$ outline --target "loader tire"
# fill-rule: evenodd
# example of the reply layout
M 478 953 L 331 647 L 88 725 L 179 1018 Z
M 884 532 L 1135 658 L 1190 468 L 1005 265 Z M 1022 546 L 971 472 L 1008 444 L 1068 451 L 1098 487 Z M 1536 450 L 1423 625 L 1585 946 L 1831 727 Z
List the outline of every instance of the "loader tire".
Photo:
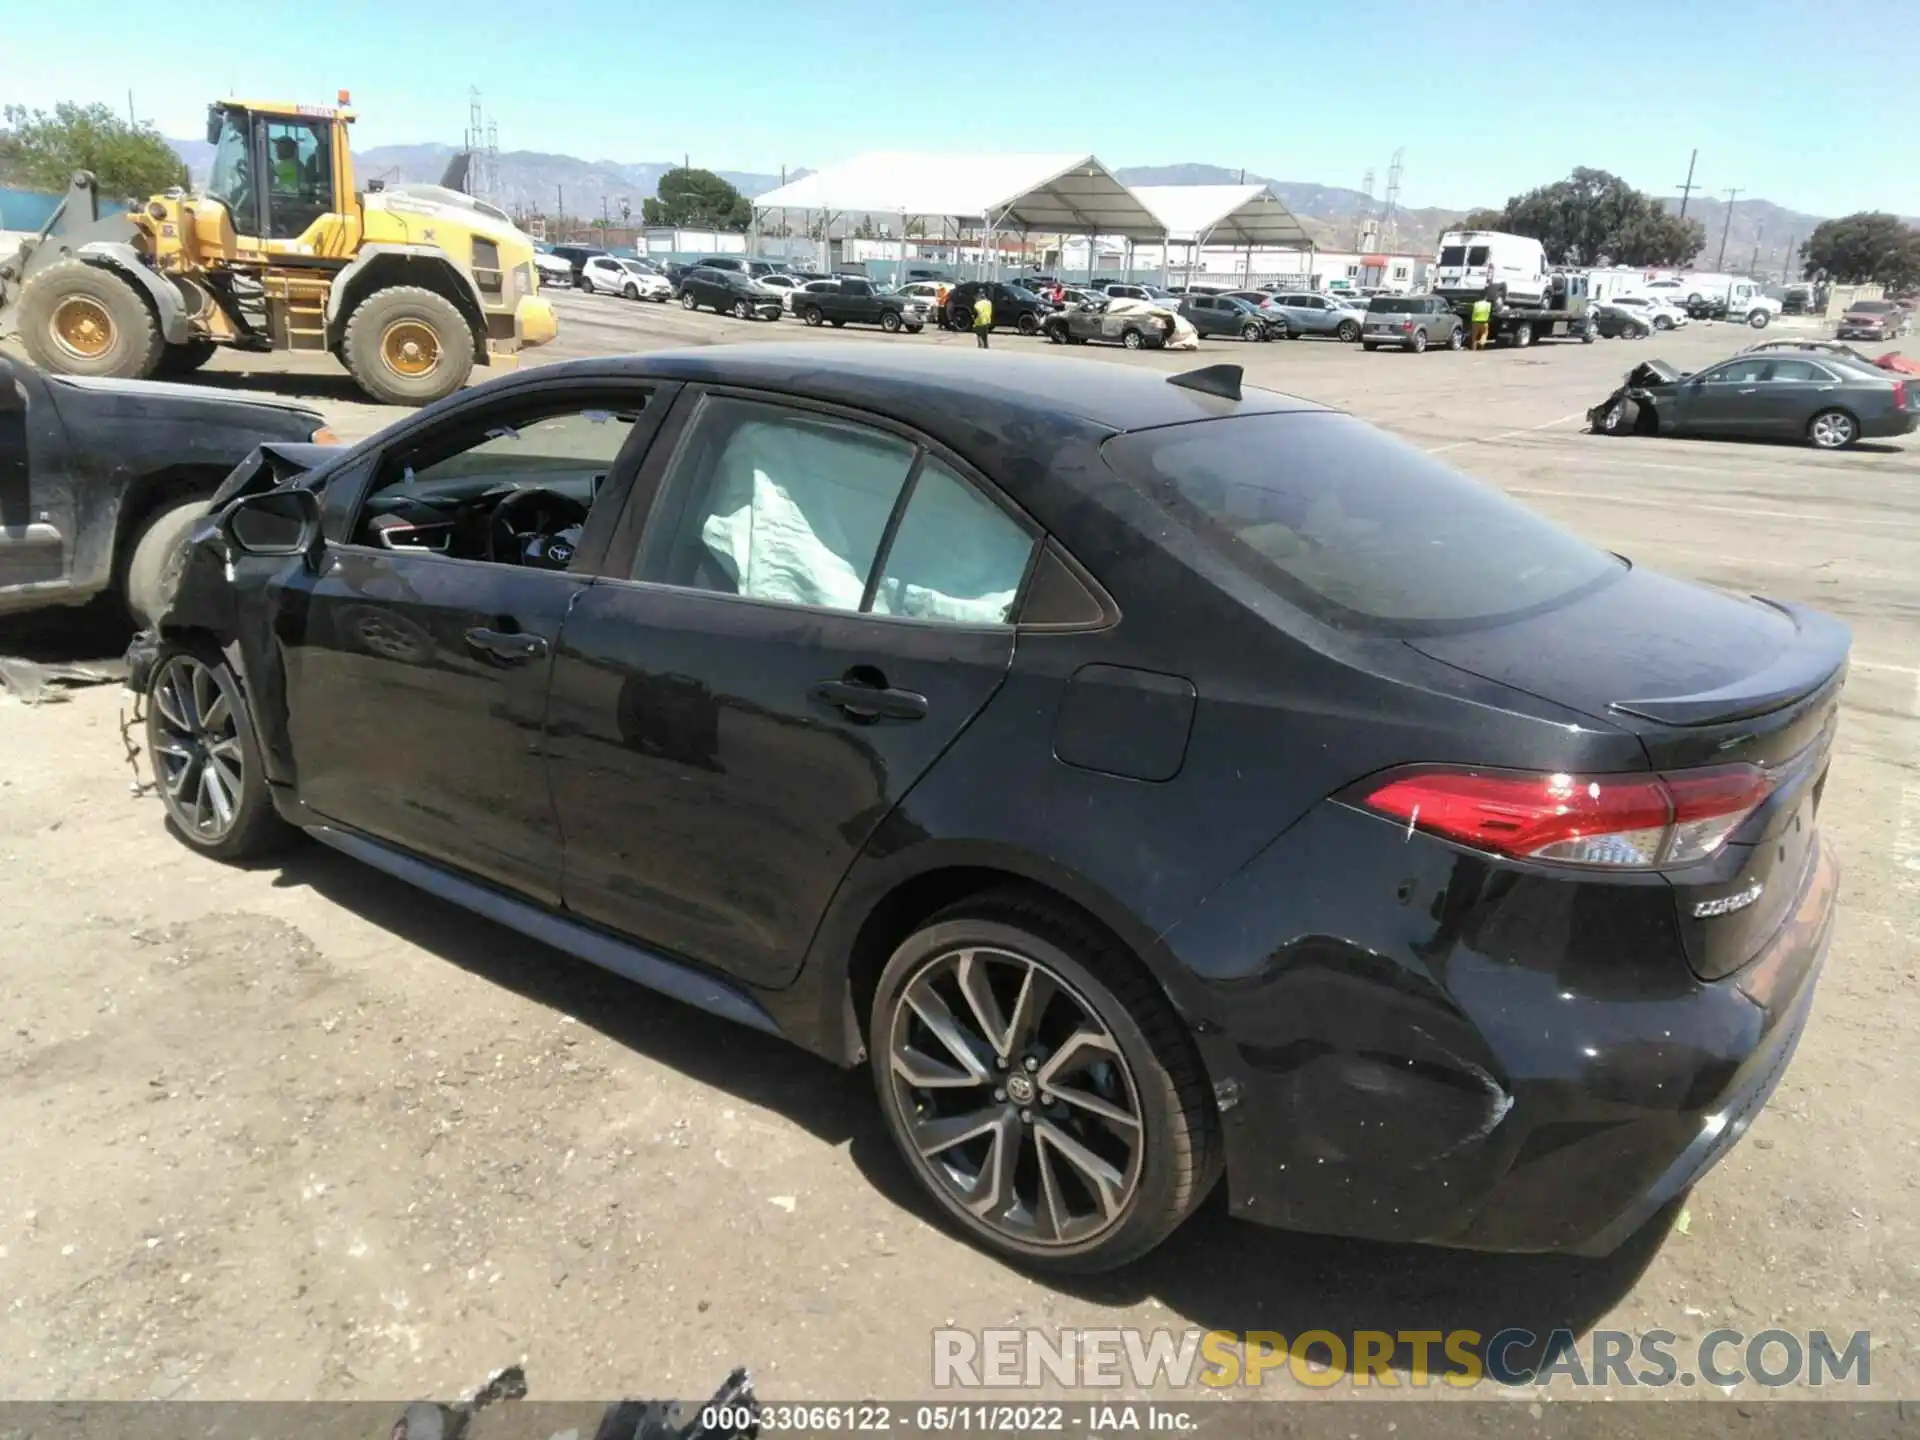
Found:
M 154 372 L 164 347 L 155 313 L 128 278 L 107 267 L 70 259 L 56 263 L 26 282 L 19 304 L 18 328 L 30 357 L 44 370 L 62 374 L 117 378 L 146 378 Z
M 181 344 L 165 346 L 154 373 L 161 378 L 181 377 L 193 373 L 207 363 L 219 348 L 215 341 L 196 339 Z
M 450 301 L 431 291 L 409 285 L 377 290 L 359 303 L 348 322 L 342 347 L 349 371 L 359 386 L 375 399 L 387 404 L 417 406 L 431 403 L 457 391 L 470 376 L 474 362 L 474 342 L 467 321 Z

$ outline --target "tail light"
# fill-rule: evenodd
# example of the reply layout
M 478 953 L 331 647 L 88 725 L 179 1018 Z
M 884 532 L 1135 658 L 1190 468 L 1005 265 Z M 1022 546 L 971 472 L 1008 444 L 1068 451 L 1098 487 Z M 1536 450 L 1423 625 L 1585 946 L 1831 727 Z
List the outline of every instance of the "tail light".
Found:
M 1904 380 L 1894 380 L 1893 385 L 1893 405 L 1895 409 L 1905 409 L 1907 404 L 1907 394 Z
M 1403 332 L 1411 333 L 1415 327 L 1411 320 L 1407 320 L 1402 322 L 1400 327 Z
M 1369 786 L 1362 804 L 1377 813 L 1474 848 L 1523 859 L 1581 866 L 1644 870 L 1692 863 L 1710 857 L 1771 792 L 1773 779 L 1757 766 L 1738 764 L 1667 773 L 1583 776 L 1420 766 L 1396 771 Z

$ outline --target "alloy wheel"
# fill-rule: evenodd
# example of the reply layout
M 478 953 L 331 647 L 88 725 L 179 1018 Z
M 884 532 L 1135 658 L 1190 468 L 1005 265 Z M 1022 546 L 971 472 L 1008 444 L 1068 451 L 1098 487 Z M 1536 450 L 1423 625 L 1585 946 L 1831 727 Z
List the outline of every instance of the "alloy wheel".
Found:
M 202 841 L 218 843 L 232 830 L 240 809 L 244 779 L 244 759 L 235 710 L 237 700 L 227 680 L 197 658 L 182 654 L 169 659 L 149 691 L 156 722 L 153 733 L 153 762 L 164 802 L 175 822 Z
M 1051 969 L 1026 956 L 999 949 L 975 947 L 946 952 L 927 960 L 900 990 L 888 1027 L 889 1094 L 918 1167 L 946 1201 L 1007 1241 L 1041 1250 L 1083 1245 L 1120 1224 L 1139 1188 L 1145 1144 L 1138 1087 L 1113 1032 L 1081 994 Z
M 1813 444 L 1818 448 L 1835 449 L 1843 448 L 1852 442 L 1855 434 L 1855 425 L 1851 417 L 1840 411 L 1827 411 L 1815 416 L 1809 427 L 1809 434 Z

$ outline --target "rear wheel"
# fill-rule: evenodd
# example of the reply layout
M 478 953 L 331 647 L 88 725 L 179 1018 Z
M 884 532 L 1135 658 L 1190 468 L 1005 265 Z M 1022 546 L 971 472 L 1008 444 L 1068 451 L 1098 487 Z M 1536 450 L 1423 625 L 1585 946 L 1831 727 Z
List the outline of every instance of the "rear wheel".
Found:
M 1340 322 L 1336 333 L 1339 340 L 1350 343 L 1359 338 L 1360 328 L 1357 322 L 1349 319 Z
M 1122 345 L 1129 350 L 1138 350 L 1144 347 L 1145 338 L 1141 331 L 1131 327 L 1122 332 Z
M 804 324 L 810 327 L 819 327 L 824 321 L 823 313 L 818 307 L 811 305 L 804 308 L 801 313 L 801 317 Z
M 1032 336 L 1038 333 L 1039 327 L 1039 322 L 1036 316 L 1030 312 L 1021 314 L 1018 318 L 1016 326 L 1018 333 L 1024 336 Z
M 1204 1197 L 1220 1170 L 1219 1126 L 1199 1057 L 1163 993 L 1134 957 L 1069 910 L 1021 895 L 983 896 L 937 915 L 895 950 L 878 983 L 869 1023 L 871 1067 L 889 1130 L 919 1182 L 964 1232 L 990 1249 L 1037 1269 L 1066 1273 L 1105 1271 L 1144 1254 L 1165 1239 Z
M 1378 343 L 1363 340 L 1362 345 L 1363 351 L 1372 352 L 1379 348 Z
M 901 330 L 903 322 L 901 316 L 896 312 L 890 310 L 882 313 L 879 326 L 887 333 L 896 333 Z
M 1415 354 L 1422 353 L 1428 348 L 1428 338 L 1424 328 L 1416 328 L 1409 339 L 1408 346 Z
M 1817 448 L 1835 450 L 1846 448 L 1854 444 L 1859 437 L 1858 424 L 1852 415 L 1842 410 L 1833 409 L 1819 412 L 1809 421 L 1806 434 L 1810 443 Z
M 1674 323 L 1671 317 L 1666 315 L 1657 315 L 1654 320 L 1656 330 L 1668 331 L 1674 329 Z
M 348 322 L 342 347 L 348 369 L 361 388 L 380 402 L 399 405 L 425 405 L 456 392 L 470 376 L 474 361 L 474 338 L 467 322 L 453 303 L 435 292 L 415 287 L 392 287 L 374 292 L 358 304 Z
M 40 368 L 57 373 L 95 377 L 144 378 L 152 374 L 161 361 L 164 345 L 154 312 L 130 279 L 112 269 L 69 258 L 49 267 L 26 283 L 19 304 L 18 328 L 30 356 Z
M 150 680 L 146 697 L 148 756 L 158 792 L 177 833 L 193 848 L 221 860 L 238 861 L 258 857 L 289 837 L 290 830 L 274 809 L 263 770 L 260 750 L 237 678 L 223 657 L 210 644 L 164 650 Z

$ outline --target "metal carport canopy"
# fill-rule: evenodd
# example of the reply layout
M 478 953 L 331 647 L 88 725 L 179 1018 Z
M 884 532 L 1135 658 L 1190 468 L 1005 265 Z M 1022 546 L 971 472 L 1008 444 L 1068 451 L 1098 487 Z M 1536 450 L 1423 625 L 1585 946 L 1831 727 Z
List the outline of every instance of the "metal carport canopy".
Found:
M 1296 218 L 1265 184 L 1238 185 L 1142 186 L 1133 192 L 1160 220 L 1173 240 L 1205 241 L 1236 248 L 1309 247 L 1313 241 Z
M 1167 231 L 1160 217 L 1094 156 L 1066 154 L 955 154 L 871 151 L 753 198 L 756 210 L 797 209 L 980 221 L 998 231 L 1020 230 L 1161 240 Z

